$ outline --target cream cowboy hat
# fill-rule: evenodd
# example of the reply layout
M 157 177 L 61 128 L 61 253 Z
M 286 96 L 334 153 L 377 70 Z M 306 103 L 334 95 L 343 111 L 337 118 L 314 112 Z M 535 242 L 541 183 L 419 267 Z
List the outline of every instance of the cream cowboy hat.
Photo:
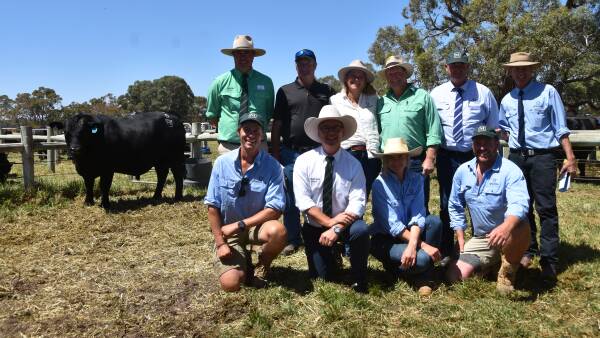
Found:
M 521 52 L 517 52 L 512 54 L 511 54 L 509 62 L 502 65 L 505 67 L 531 66 L 538 66 L 541 64 L 538 62 L 532 61 L 530 54 L 531 53 Z
M 387 58 L 385 62 L 384 69 L 389 69 L 395 67 L 400 67 L 404 68 L 407 73 L 407 77 L 409 77 L 413 74 L 414 68 L 411 64 L 407 63 L 401 56 L 396 56 L 392 55 Z
M 221 52 L 226 55 L 233 56 L 233 51 L 238 50 L 250 50 L 254 51 L 254 55 L 257 57 L 264 55 L 267 52 L 263 49 L 254 48 L 253 41 L 252 37 L 248 35 L 237 35 L 233 42 L 233 47 L 229 48 L 221 49 Z
M 345 82 L 346 75 L 349 71 L 354 70 L 359 70 L 365 73 L 367 83 L 371 83 L 374 79 L 374 75 L 366 66 L 361 60 L 353 60 L 349 65 L 342 68 L 338 71 L 338 77 L 341 82 Z
M 422 147 L 420 146 L 411 150 L 408 149 L 408 146 L 404 139 L 400 138 L 391 138 L 386 141 L 383 153 L 373 153 L 374 156 L 380 158 L 385 156 L 407 154 L 411 157 L 415 157 L 420 155 L 422 151 Z
M 342 137 L 342 141 L 347 139 L 353 135 L 356 131 L 357 125 L 356 121 L 351 115 L 346 115 L 342 116 L 336 108 L 332 105 L 326 105 L 321 108 L 318 118 L 311 117 L 306 120 L 304 124 L 304 129 L 308 137 L 317 142 L 321 143 L 321 140 L 318 134 L 318 129 L 321 122 L 328 120 L 333 120 L 340 121 L 344 127 L 344 133 Z

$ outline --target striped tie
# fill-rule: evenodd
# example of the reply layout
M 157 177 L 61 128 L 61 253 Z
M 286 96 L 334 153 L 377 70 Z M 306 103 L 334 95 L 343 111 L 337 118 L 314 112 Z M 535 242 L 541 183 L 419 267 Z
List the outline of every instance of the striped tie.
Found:
M 332 218 L 332 210 L 333 176 L 333 166 L 334 156 L 327 156 L 326 159 L 327 163 L 326 165 L 324 181 L 323 188 L 323 213 Z
M 455 101 L 454 114 L 453 133 L 453 137 L 456 145 L 460 144 L 463 140 L 463 125 L 462 121 L 463 95 L 462 97 L 463 92 L 463 88 L 456 87 L 451 90 L 457 92 L 456 100 Z
M 248 74 L 242 74 L 242 94 L 240 100 L 240 106 L 239 115 L 240 117 L 247 113 L 248 113 Z

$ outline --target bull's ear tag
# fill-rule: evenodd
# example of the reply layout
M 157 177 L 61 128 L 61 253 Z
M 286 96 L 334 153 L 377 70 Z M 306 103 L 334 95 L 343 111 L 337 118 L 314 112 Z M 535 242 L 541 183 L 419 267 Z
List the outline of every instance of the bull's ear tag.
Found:
M 97 127 L 93 127 L 91 130 L 92 134 L 96 134 L 98 132 L 98 128 Z

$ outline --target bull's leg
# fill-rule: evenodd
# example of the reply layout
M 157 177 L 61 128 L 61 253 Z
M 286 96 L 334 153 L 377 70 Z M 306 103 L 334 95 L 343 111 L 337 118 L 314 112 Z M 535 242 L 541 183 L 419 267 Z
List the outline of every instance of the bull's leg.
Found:
M 101 175 L 100 179 L 101 193 L 102 197 L 101 198 L 101 205 L 104 209 L 108 210 L 110 207 L 109 195 L 110 189 L 112 182 L 114 173 L 111 173 L 113 172 Z
M 162 196 L 162 191 L 165 184 L 168 173 L 169 168 L 166 166 L 155 166 L 155 170 L 157 175 L 157 183 L 153 199 L 157 200 L 161 198 Z
M 185 168 L 183 164 L 179 163 L 180 164 L 176 164 L 171 167 L 171 171 L 174 177 L 175 185 L 176 189 L 175 194 L 175 200 L 181 200 L 183 196 L 182 192 L 183 188 L 183 182 L 185 174 Z
M 84 182 L 86 193 L 85 204 L 88 205 L 93 205 L 94 203 L 94 198 L 93 194 L 94 182 L 95 178 L 90 176 L 86 176 L 88 177 L 84 177 Z

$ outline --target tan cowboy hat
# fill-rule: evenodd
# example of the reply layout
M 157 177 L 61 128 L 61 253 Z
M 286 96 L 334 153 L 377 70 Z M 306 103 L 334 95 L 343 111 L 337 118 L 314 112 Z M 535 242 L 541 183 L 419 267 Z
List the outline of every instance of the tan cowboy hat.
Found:
M 374 79 L 374 75 L 366 66 L 361 60 L 353 60 L 349 65 L 342 68 L 338 71 L 338 77 L 341 82 L 345 82 L 346 74 L 351 70 L 359 70 L 365 73 L 367 83 L 371 83 Z
M 233 42 L 233 47 L 229 48 L 221 49 L 221 52 L 226 55 L 233 56 L 233 51 L 238 50 L 250 50 L 254 51 L 254 55 L 257 57 L 264 55 L 267 52 L 263 49 L 254 48 L 253 41 L 252 37 L 248 35 L 237 35 Z
M 408 146 L 404 139 L 400 138 L 389 138 L 385 143 L 384 149 L 383 153 L 373 153 L 374 156 L 380 158 L 385 156 L 407 154 L 411 157 L 415 157 L 420 155 L 422 151 L 422 147 L 420 146 L 411 150 L 408 149 Z
M 414 68 L 411 64 L 407 63 L 401 56 L 396 56 L 392 55 L 387 58 L 385 62 L 384 69 L 389 69 L 395 67 L 400 67 L 404 68 L 407 73 L 407 77 L 409 77 L 413 74 Z
M 512 54 L 511 54 L 509 62 L 502 65 L 505 67 L 532 66 L 531 65 L 535 66 L 539 66 L 541 64 L 538 62 L 532 61 L 530 54 L 531 53 L 521 52 L 517 52 Z
M 321 108 L 318 118 L 311 117 L 306 120 L 304 124 L 304 129 L 308 137 L 317 142 L 321 143 L 321 140 L 318 134 L 318 128 L 321 122 L 328 120 L 336 120 L 342 122 L 344 129 L 344 133 L 342 137 L 342 141 L 348 139 L 356 132 L 357 124 L 355 119 L 349 115 L 342 116 L 336 108 L 332 105 L 326 105 Z

